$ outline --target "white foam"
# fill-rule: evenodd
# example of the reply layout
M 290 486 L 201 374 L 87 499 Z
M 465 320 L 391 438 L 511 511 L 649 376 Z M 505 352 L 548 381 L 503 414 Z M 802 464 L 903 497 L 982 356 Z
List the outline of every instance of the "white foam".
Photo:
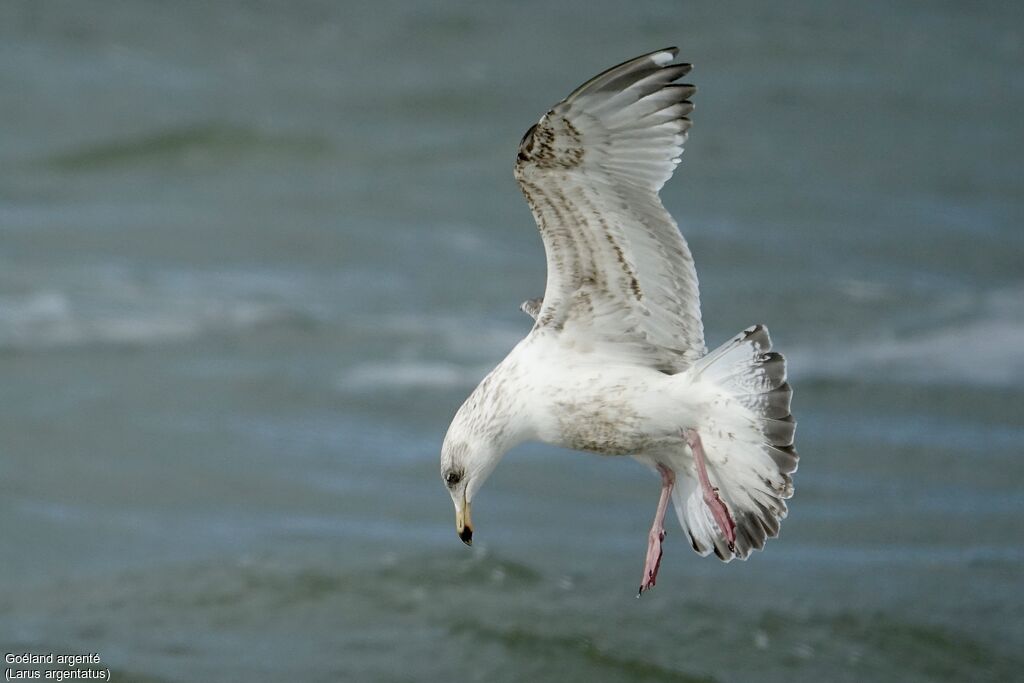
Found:
M 957 323 L 947 323 L 903 337 L 881 337 L 867 341 L 857 341 L 844 348 L 831 344 L 785 350 L 791 373 L 794 377 L 883 377 L 912 382 L 1001 386 L 1019 385 L 1024 376 L 1024 286 L 990 292 L 972 318 Z
M 246 283 L 208 273 L 147 274 L 142 276 L 120 268 L 100 267 L 67 270 L 59 273 L 11 269 L 4 273 L 16 293 L 0 295 L 0 347 L 24 351 L 81 346 L 126 344 L 133 345 L 181 341 L 213 333 L 224 333 L 266 324 L 294 320 L 304 314 L 301 307 L 280 292 L 276 296 L 267 289 L 274 284 L 261 281 Z M 40 280 L 53 281 L 45 287 L 32 286 Z
M 441 388 L 472 387 L 485 376 L 489 368 L 465 366 L 442 362 L 422 361 L 397 361 L 392 363 L 386 362 L 373 362 L 357 364 L 347 369 L 338 377 L 337 385 L 344 392 L 360 392 L 371 390 L 406 388 Z
M 395 333 L 403 336 L 427 338 L 434 337 L 442 344 L 445 350 L 461 356 L 486 355 L 493 356 L 494 365 L 529 332 L 533 322 L 525 314 L 518 325 L 503 323 L 482 316 L 462 315 L 431 312 L 427 313 L 398 313 L 372 316 L 354 320 L 362 326 Z

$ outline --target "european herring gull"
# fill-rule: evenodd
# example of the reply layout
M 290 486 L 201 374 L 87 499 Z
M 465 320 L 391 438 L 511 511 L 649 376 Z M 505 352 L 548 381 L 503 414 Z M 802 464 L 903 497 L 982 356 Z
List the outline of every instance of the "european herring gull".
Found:
M 661 560 L 665 513 L 670 499 L 693 549 L 703 557 L 713 552 L 722 560 L 743 559 L 779 532 L 798 462 L 784 358 L 772 349 L 767 328 L 755 324 L 708 354 L 705 343 L 694 262 L 687 244 L 657 195 L 678 163 L 691 122 L 693 86 L 674 82 L 691 71 L 691 65 L 674 63 L 678 50 L 672 47 L 632 59 L 589 80 L 540 118 L 521 140 L 513 173 L 535 217 L 546 251 L 547 279 L 543 297 L 522 303 L 522 309 L 536 320 L 532 330 L 480 384 L 456 413 L 441 448 L 441 475 L 455 505 L 457 534 L 467 545 L 472 542 L 471 502 L 506 451 L 529 439 L 608 456 L 631 456 L 660 474 L 662 487 L 649 536 L 639 593 L 654 587 Z

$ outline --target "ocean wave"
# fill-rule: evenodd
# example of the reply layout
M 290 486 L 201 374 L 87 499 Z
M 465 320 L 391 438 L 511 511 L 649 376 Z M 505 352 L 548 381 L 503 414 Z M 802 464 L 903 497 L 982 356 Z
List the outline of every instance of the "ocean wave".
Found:
M 253 128 L 216 122 L 207 122 L 156 130 L 142 135 L 110 140 L 60 152 L 44 160 L 45 165 L 64 171 L 84 171 L 151 163 L 182 163 L 191 166 L 231 161 L 245 154 L 259 153 L 304 158 L 322 154 L 331 148 L 328 140 L 315 136 L 264 132 Z
M 23 282 L 15 286 L 16 292 L 0 294 L 0 349 L 26 351 L 85 346 L 132 345 L 179 342 L 212 334 L 225 334 L 261 326 L 307 324 L 316 318 L 315 311 L 281 291 L 272 294 L 273 285 L 258 279 L 246 285 L 233 278 L 201 273 L 150 274 L 139 276 L 123 269 L 102 268 L 66 272 L 52 284 L 37 286 Z M 24 278 L 36 282 L 43 278 L 31 276 Z
M 526 316 L 522 314 L 521 323 L 517 325 L 483 316 L 436 312 L 422 313 L 407 312 L 378 315 L 355 321 L 361 325 L 399 336 L 414 338 L 432 338 L 437 340 L 445 350 L 459 356 L 496 355 L 495 363 L 528 333 L 532 324 Z
M 869 341 L 856 341 L 844 347 L 837 342 L 823 347 L 797 347 L 786 351 L 791 375 L 797 378 L 814 377 L 881 377 L 901 381 L 942 384 L 953 383 L 990 386 L 1016 386 L 1024 376 L 1024 348 L 1019 343 L 1024 337 L 1024 288 L 1010 288 L 989 293 L 975 315 L 969 319 L 945 324 L 899 337 L 878 337 Z
M 1024 335 L 1024 289 L 991 291 L 972 317 L 900 335 L 876 331 L 872 340 L 846 340 L 784 347 L 793 380 L 851 378 L 882 379 L 919 384 L 961 384 L 975 386 L 1015 386 L 1024 376 L 1024 349 L 1017 343 Z M 347 393 L 402 388 L 471 388 L 529 331 L 505 322 L 438 315 L 394 314 L 361 321 L 362 326 L 441 349 L 448 356 L 462 361 L 427 359 L 364 362 L 352 365 L 338 376 L 337 385 Z
M 337 380 L 337 385 L 343 392 L 355 392 L 376 391 L 388 389 L 471 387 L 486 375 L 488 368 L 480 367 L 469 367 L 452 363 L 429 361 L 397 361 L 395 362 L 370 362 L 353 365 L 342 373 Z
M 437 354 L 442 358 L 402 357 L 393 359 L 356 362 L 343 370 L 336 378 L 336 386 L 344 393 L 361 393 L 399 389 L 432 388 L 473 388 L 529 330 L 528 319 L 524 316 L 524 324 L 519 326 L 500 320 L 449 313 L 421 313 L 407 312 L 349 318 L 350 326 L 370 330 L 381 339 L 401 340 L 402 345 Z

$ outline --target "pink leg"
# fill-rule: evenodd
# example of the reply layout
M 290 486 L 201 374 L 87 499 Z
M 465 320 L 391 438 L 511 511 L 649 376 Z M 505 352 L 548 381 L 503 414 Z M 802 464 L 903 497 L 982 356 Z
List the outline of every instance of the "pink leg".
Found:
M 717 488 L 712 487 L 706 471 L 705 455 L 701 439 L 697 431 L 693 429 L 687 429 L 685 433 L 686 440 L 692 451 L 696 465 L 698 477 L 701 487 L 704 501 L 711 510 L 714 520 L 727 539 L 730 549 L 734 549 L 735 537 L 735 524 L 726 506 L 719 496 Z
M 656 514 L 649 535 L 642 582 L 638 592 L 637 597 L 654 586 L 662 557 L 662 542 L 665 538 L 664 519 L 675 480 L 675 475 L 673 471 L 659 463 L 657 467 L 662 479 L 662 487 Z

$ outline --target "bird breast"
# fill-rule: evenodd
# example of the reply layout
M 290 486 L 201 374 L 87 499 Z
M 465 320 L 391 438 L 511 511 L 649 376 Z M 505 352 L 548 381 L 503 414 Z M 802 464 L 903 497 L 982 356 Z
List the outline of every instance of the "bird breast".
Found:
M 679 428 L 685 412 L 673 397 L 676 392 L 671 377 L 652 369 L 642 367 L 589 364 L 581 368 L 570 361 L 535 369 L 534 382 L 537 432 L 541 441 L 562 447 L 607 455 L 624 455 L 645 452 L 670 442 L 679 442 Z

